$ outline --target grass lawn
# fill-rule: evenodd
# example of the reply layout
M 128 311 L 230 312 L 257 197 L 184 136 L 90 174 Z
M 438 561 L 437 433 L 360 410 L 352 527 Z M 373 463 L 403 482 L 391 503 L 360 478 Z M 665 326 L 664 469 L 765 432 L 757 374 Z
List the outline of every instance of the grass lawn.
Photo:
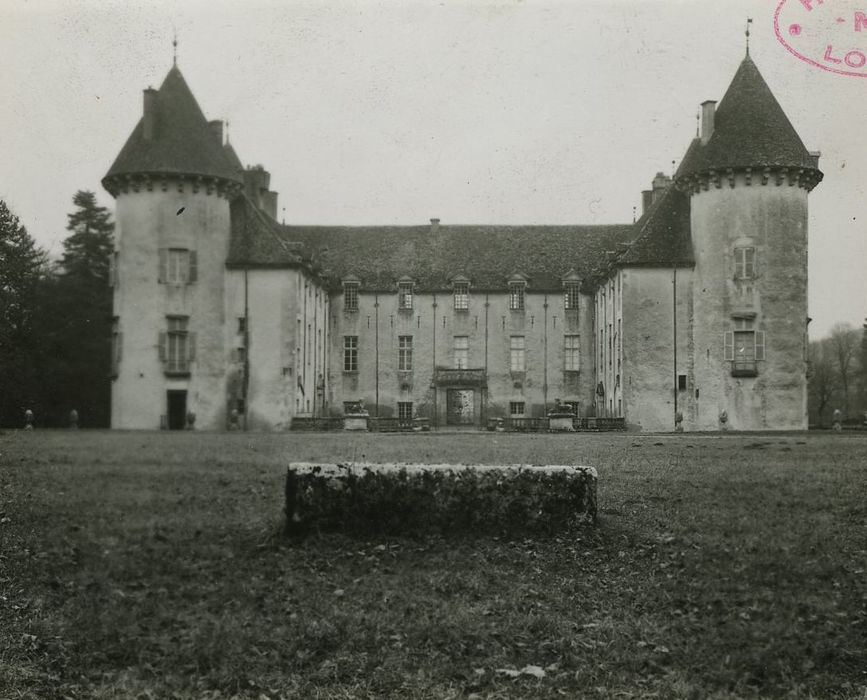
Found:
M 867 698 L 867 438 L 855 435 L 648 436 L 463 434 L 457 435 L 242 434 L 67 432 L 0 433 L 0 698 L 229 698 L 466 698 L 540 697 L 635 698 Z M 544 540 L 377 538 L 328 534 L 290 545 L 279 538 L 285 465 L 304 460 L 591 464 L 599 469 L 599 527 Z

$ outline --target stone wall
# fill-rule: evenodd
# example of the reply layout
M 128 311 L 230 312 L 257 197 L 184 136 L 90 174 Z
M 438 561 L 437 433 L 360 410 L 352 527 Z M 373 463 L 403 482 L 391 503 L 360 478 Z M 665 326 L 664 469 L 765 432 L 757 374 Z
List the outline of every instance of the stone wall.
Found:
M 225 371 L 223 331 L 224 317 L 224 273 L 229 241 L 229 206 L 226 199 L 203 189 L 194 192 L 188 182 L 180 192 L 177 183 L 170 182 L 165 192 L 160 186 L 118 193 L 116 207 L 117 283 L 114 290 L 114 314 L 119 317 L 119 329 L 122 334 L 121 355 L 117 376 L 112 385 L 112 428 L 158 429 L 167 410 L 167 390 L 187 390 L 187 407 L 197 414 L 197 427 L 222 428 L 225 418 L 224 393 Z M 189 377 L 167 377 L 159 355 L 159 332 L 168 330 L 166 318 L 168 314 L 189 316 L 189 331 L 195 334 L 196 350 Z M 197 281 L 184 285 L 159 284 L 159 249 L 171 247 L 193 250 L 197 252 Z
M 504 534 L 520 537 L 530 534 L 548 534 L 596 521 L 597 473 L 593 467 L 554 466 L 536 467 L 529 466 L 374 464 L 335 465 L 296 463 L 289 466 L 285 492 L 286 529 L 291 534 L 302 534 L 314 531 L 338 530 L 351 533 L 384 532 L 395 534 Z
M 758 430 L 769 429 L 806 429 L 807 213 L 807 191 L 786 181 L 778 185 L 773 175 L 765 185 L 757 175 L 747 184 L 744 175 L 737 175 L 733 189 L 727 184 L 694 193 L 691 200 L 691 220 L 696 261 L 694 283 L 694 330 L 696 387 L 701 391 L 694 427 L 705 430 L 720 429 L 719 414 L 726 411 L 730 429 Z M 765 359 L 757 361 L 757 377 L 736 377 L 724 355 L 724 333 L 734 330 L 737 317 L 750 318 L 755 329 L 765 333 Z M 748 244 L 756 247 L 756 278 L 747 286 L 734 280 L 734 247 Z
M 327 294 L 301 267 L 286 269 L 236 269 L 228 271 L 226 342 L 227 351 L 226 358 L 231 370 L 225 395 L 230 406 L 243 396 L 243 354 L 245 338 L 239 331 L 239 320 L 244 317 L 246 296 L 249 369 L 246 403 L 247 428 L 253 430 L 288 430 L 294 415 L 311 416 L 326 412 L 328 407 L 321 405 L 327 395 L 322 389 L 327 380 L 326 359 L 329 304 Z
M 691 319 L 692 271 L 688 268 L 671 269 L 641 268 L 621 269 L 623 296 L 623 364 L 621 376 L 625 419 L 632 428 L 648 431 L 673 431 L 675 427 L 675 391 L 677 395 L 677 410 L 684 415 L 685 428 L 690 427 L 694 409 L 695 383 L 692 374 Z M 677 351 L 675 357 L 675 288 L 677 301 Z M 686 375 L 686 388 L 678 389 L 678 375 Z
M 445 420 L 446 387 L 432 388 L 435 367 L 454 368 L 454 337 L 467 336 L 469 345 L 468 368 L 484 370 L 488 382 L 485 392 L 475 386 L 476 424 L 488 417 L 508 415 L 510 402 L 524 402 L 527 417 L 544 415 L 546 403 L 550 407 L 556 399 L 581 402 L 583 416 L 592 404 L 594 380 L 592 349 L 592 298 L 583 296 L 578 310 L 565 310 L 563 293 L 535 293 L 528 288 L 524 312 L 510 311 L 508 293 L 471 291 L 468 310 L 456 310 L 451 292 L 415 294 L 411 311 L 398 308 L 398 293 L 359 293 L 357 311 L 347 311 L 342 293 L 331 298 L 330 405 L 338 413 L 344 401 L 363 400 L 371 414 L 396 415 L 398 401 L 411 401 L 417 413 L 435 418 L 441 425 Z M 564 371 L 564 337 L 567 333 L 581 336 L 581 363 L 579 372 Z M 510 336 L 525 337 L 525 371 L 512 373 L 510 365 Z M 344 372 L 344 336 L 358 336 L 358 372 Z M 413 360 L 411 373 L 398 370 L 399 336 L 412 336 Z

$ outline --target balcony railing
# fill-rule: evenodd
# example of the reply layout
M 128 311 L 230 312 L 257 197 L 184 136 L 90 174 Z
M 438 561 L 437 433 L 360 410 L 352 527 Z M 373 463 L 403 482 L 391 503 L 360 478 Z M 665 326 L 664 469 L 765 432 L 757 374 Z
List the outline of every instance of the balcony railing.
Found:
M 758 375 L 757 361 L 753 360 L 736 360 L 732 362 L 731 375 L 735 377 L 754 377 Z
M 484 369 L 460 369 L 436 368 L 434 375 L 434 383 L 439 386 L 486 386 L 486 374 Z

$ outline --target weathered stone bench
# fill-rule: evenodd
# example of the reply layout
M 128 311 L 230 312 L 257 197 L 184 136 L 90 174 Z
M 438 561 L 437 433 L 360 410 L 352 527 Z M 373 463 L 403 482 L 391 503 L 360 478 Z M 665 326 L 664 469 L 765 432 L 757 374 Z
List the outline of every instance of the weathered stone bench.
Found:
M 285 487 L 286 531 L 290 534 L 302 534 L 315 531 L 374 532 L 397 534 L 504 534 L 510 536 L 553 533 L 596 521 L 597 472 L 592 466 L 565 466 L 413 464 L 333 464 L 291 463 L 288 470 Z

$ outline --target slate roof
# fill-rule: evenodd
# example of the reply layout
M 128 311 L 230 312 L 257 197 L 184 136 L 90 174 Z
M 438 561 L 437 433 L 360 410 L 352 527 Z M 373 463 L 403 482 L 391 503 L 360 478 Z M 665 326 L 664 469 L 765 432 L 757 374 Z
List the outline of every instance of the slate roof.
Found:
M 637 235 L 633 243 L 615 260 L 618 265 L 656 266 L 693 266 L 694 260 L 691 239 L 689 195 L 670 185 L 666 189 L 636 224 Z
M 236 165 L 215 136 L 179 69 L 173 65 L 155 96 L 155 119 L 153 139 L 147 140 L 143 139 L 143 118 L 139 121 L 105 177 L 103 183 L 116 176 L 139 174 L 178 174 L 207 176 L 240 182 L 241 177 Z
M 241 161 L 231 143 L 227 140 L 223 147 L 224 153 L 229 163 L 235 170 L 243 172 L 244 167 Z
M 713 133 L 704 147 L 698 138 L 692 142 L 674 178 L 679 178 L 712 170 L 772 167 L 792 167 L 816 170 L 813 160 L 751 58 L 747 56 L 740 65 L 728 89 L 716 110 Z
M 358 278 L 364 291 L 395 291 L 398 279 L 410 277 L 420 290 L 447 290 L 454 277 L 468 277 L 474 290 L 505 290 L 510 277 L 520 273 L 527 277 L 528 291 L 562 291 L 562 279 L 573 270 L 581 279 L 589 279 L 607 258 L 606 253 L 632 240 L 635 234 L 634 225 L 560 226 L 527 225 L 523 226 L 441 225 L 435 230 L 428 226 L 284 226 L 271 221 L 269 232 L 245 224 L 246 237 L 235 231 L 233 218 L 233 239 L 229 266 L 249 265 L 256 267 L 289 266 L 297 263 L 298 256 L 326 272 L 332 280 Z
M 258 267 L 274 267 L 281 268 L 298 266 L 305 261 L 302 244 L 290 241 L 279 235 L 279 226 L 265 214 L 259 210 L 245 194 L 240 194 L 230 203 L 230 218 L 231 232 L 229 253 L 226 266 L 233 267 L 242 266 L 246 264 Z

